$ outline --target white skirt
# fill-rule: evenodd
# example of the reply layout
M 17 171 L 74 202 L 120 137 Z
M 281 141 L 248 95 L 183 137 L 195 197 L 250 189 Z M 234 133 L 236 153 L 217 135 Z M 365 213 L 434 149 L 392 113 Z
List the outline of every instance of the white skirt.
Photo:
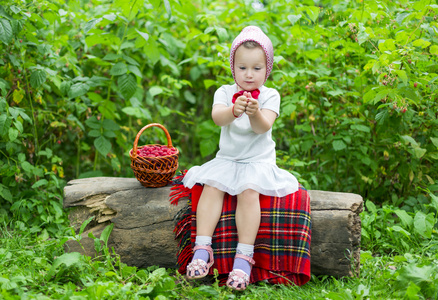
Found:
M 273 164 L 260 162 L 243 163 L 219 158 L 214 159 L 200 166 L 195 166 L 189 169 L 183 180 L 184 186 L 191 188 L 196 184 L 205 184 L 214 187 L 231 195 L 237 195 L 248 189 L 254 190 L 263 195 L 282 197 L 298 191 L 298 182 L 295 176 Z

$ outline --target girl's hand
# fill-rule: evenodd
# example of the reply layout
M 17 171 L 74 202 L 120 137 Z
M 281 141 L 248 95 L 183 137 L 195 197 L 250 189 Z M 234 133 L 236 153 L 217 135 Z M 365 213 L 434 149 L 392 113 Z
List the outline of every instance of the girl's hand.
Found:
M 247 104 L 245 112 L 250 117 L 256 114 L 259 110 L 259 103 L 257 99 L 252 98 L 251 93 L 247 92 L 245 92 L 244 95 L 247 99 Z
M 239 96 L 236 100 L 234 104 L 234 114 L 235 116 L 239 116 L 244 113 L 246 108 L 248 104 L 247 102 L 247 98 L 244 94 L 243 96 Z

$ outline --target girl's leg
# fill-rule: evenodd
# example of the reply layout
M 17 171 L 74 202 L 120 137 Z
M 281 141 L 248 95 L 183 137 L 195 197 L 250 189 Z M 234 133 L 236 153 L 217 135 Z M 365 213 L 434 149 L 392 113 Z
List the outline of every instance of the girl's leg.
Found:
M 221 215 L 223 204 L 224 192 L 217 189 L 208 185 L 204 185 L 203 191 L 201 195 L 198 203 L 196 215 L 197 229 L 197 236 L 207 236 L 212 237 L 213 234 Z
M 189 279 L 200 278 L 206 276 L 213 262 L 213 253 L 211 246 L 212 236 L 220 218 L 223 204 L 224 192 L 210 186 L 204 184 L 204 188 L 198 203 L 196 215 L 197 223 L 197 234 L 195 244 L 194 255 L 192 261 L 187 268 L 187 274 Z
M 252 258 L 254 251 L 254 245 L 260 224 L 261 216 L 261 211 L 258 192 L 249 189 L 238 195 L 237 199 L 236 216 L 236 224 L 238 235 L 238 243 L 236 251 L 236 256 L 234 261 L 233 270 L 230 274 L 226 284 L 231 288 L 238 290 L 245 290 L 249 282 L 249 278 L 254 261 Z
M 250 245 L 254 245 L 260 224 L 261 216 L 261 211 L 259 197 L 259 193 L 253 190 L 249 189 L 243 192 L 237 196 L 236 219 L 236 224 L 238 235 L 238 239 L 239 243 Z

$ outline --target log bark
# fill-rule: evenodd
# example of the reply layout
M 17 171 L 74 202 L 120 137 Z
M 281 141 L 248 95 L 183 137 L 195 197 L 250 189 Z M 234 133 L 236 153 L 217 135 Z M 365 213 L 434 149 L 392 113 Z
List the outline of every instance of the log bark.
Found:
M 89 223 L 82 235 L 81 243 L 83 248 L 75 241 L 70 241 L 65 244 L 66 250 L 71 252 L 76 251 L 91 256 L 96 255 L 94 248 L 94 241 L 87 237 L 90 231 L 96 236 L 100 236 L 103 229 L 113 222 L 114 227 L 107 244 L 120 256 L 122 262 L 132 266 L 143 268 L 155 265 L 168 268 L 176 268 L 177 241 L 175 240 L 173 231 L 177 214 L 186 205 L 185 201 L 180 201 L 178 206 L 171 205 L 169 201 L 170 187 L 154 188 L 145 188 L 134 178 L 97 177 L 70 181 L 64 190 L 64 208 L 69 209 L 69 218 L 72 226 L 78 231 L 82 223 L 90 217 L 94 216 L 93 221 Z M 363 201 L 361 196 L 357 194 L 309 190 L 311 201 L 312 235 L 311 250 L 311 265 L 312 273 L 316 275 L 345 276 L 356 276 L 359 271 L 361 224 L 359 215 L 363 208 Z

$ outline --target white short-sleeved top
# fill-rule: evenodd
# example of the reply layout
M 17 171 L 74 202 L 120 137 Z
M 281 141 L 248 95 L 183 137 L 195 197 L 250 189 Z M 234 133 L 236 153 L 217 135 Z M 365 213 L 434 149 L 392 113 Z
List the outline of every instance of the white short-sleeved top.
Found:
M 253 131 L 250 124 L 249 118 L 245 113 L 240 117 L 235 119 L 231 124 L 221 127 L 219 147 L 221 149 L 217 152 L 216 157 L 244 163 L 251 162 L 262 162 L 276 164 L 275 143 L 272 138 L 272 128 L 262 134 L 258 134 Z M 280 94 L 274 89 L 263 86 L 259 88 L 260 94 L 258 99 L 260 109 L 268 109 L 274 111 L 278 117 L 280 106 Z M 224 85 L 215 92 L 213 105 L 222 104 L 229 107 L 233 105 L 232 101 L 233 95 L 238 91 L 236 83 L 232 85 Z

